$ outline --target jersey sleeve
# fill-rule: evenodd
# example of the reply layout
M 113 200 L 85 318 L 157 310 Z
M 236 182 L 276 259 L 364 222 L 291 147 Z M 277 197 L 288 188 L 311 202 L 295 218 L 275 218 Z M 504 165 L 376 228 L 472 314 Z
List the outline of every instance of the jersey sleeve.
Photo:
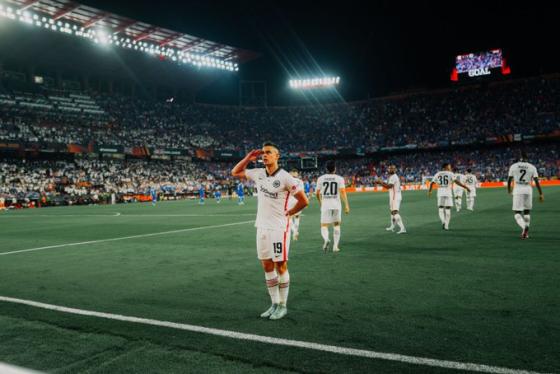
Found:
M 432 183 L 436 183 L 437 185 L 437 179 L 440 173 L 439 172 L 437 173 L 433 176 L 431 181 Z
M 345 181 L 343 177 L 339 176 L 339 182 L 340 186 L 339 187 L 340 189 L 345 188 L 346 188 L 346 186 Z
M 299 180 L 290 175 L 290 174 L 286 173 L 285 180 L 285 189 L 293 195 L 301 191 L 302 191 L 301 184 L 300 186 Z
M 508 175 L 508 177 L 512 177 L 514 176 L 513 172 L 514 174 L 514 165 L 512 165 L 509 170 Z
M 398 181 L 396 174 L 394 174 L 389 178 L 388 183 L 389 184 L 395 185 Z
M 539 177 L 538 175 L 538 171 L 536 167 L 534 165 L 533 167 L 533 178 L 537 178 Z
M 246 169 L 245 172 L 246 178 L 250 180 L 255 181 L 258 173 L 259 169 L 255 168 L 253 169 Z

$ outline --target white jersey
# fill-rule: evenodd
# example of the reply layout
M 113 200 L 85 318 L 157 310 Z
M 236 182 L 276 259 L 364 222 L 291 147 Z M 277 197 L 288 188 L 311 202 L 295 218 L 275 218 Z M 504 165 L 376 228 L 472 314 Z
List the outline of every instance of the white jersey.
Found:
M 340 176 L 335 174 L 326 174 L 319 177 L 317 181 L 317 189 L 321 195 L 321 210 L 341 210 L 340 190 L 345 187 L 345 183 L 344 179 Z
M 432 182 L 438 184 L 437 195 L 439 197 L 452 197 L 452 190 L 451 188 L 452 184 L 455 180 L 455 173 L 448 171 L 440 171 L 432 178 Z
M 396 200 L 400 200 L 402 199 L 401 188 L 400 179 L 396 174 L 392 174 L 389 178 L 387 182 L 388 184 L 392 184 L 392 188 L 389 189 L 389 197 L 391 201 Z
M 292 193 L 289 198 L 289 209 L 293 208 L 297 203 L 298 201 L 294 196 Z M 297 189 L 299 190 L 303 190 L 304 188 L 304 186 L 303 181 L 297 178 L 294 178 L 297 183 Z
M 284 214 L 288 209 L 288 201 L 290 196 L 302 190 L 298 186 L 297 180 L 284 170 L 280 168 L 269 176 L 265 168 L 257 168 L 255 169 L 247 169 L 245 172 L 247 178 L 255 182 L 257 190 L 258 206 L 256 222 L 255 227 L 264 229 L 284 231 L 288 228 L 288 217 Z
M 478 183 L 476 176 L 473 174 L 466 174 L 464 177 L 464 184 L 470 189 L 471 193 L 475 191 Z
M 455 174 L 454 175 L 454 181 L 457 181 L 463 183 L 461 184 L 465 184 L 465 177 L 463 174 L 457 173 Z M 462 189 L 464 188 L 460 186 L 455 183 L 454 186 L 455 189 Z
M 509 177 L 513 177 L 515 184 L 513 190 L 514 195 L 528 194 L 532 194 L 532 187 L 531 183 L 534 178 L 538 178 L 538 173 L 536 168 L 532 164 L 525 162 L 517 162 L 510 167 L 508 175 Z

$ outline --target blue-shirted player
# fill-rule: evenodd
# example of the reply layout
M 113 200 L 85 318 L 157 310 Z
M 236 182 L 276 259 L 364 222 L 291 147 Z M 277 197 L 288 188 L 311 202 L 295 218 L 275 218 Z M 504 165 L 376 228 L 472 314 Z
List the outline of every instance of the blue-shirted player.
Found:
M 214 197 L 216 201 L 216 203 L 220 203 L 221 201 L 222 196 L 221 189 L 221 188 L 218 184 L 215 188 L 214 195 Z
M 311 193 L 311 186 L 308 179 L 304 183 L 304 191 L 307 197 L 309 198 Z
M 155 206 L 157 201 L 157 190 L 153 187 L 150 188 L 150 193 L 152 200 L 152 206 Z
M 203 184 L 200 184 L 199 189 L 199 204 L 202 205 L 205 203 L 205 190 Z
M 237 191 L 236 191 L 238 198 L 238 205 L 244 205 L 244 186 L 242 182 L 240 182 L 237 186 Z

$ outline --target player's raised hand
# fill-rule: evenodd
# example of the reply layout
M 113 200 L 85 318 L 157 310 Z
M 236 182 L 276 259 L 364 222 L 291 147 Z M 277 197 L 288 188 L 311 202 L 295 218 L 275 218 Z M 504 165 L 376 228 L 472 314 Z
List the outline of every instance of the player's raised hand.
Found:
M 261 149 L 255 149 L 248 153 L 246 157 L 250 160 L 248 161 L 256 161 L 258 158 L 263 152 Z

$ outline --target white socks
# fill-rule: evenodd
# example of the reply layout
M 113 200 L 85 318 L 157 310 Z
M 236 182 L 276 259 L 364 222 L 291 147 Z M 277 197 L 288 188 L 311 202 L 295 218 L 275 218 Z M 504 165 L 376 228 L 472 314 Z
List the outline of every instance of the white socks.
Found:
M 469 197 L 471 198 L 467 198 L 467 209 L 469 210 L 473 210 L 474 208 L 474 197 Z
M 518 213 L 517 212 L 514 216 L 515 219 L 518 225 L 523 229 L 525 229 L 526 225 L 526 222 L 522 214 Z
M 451 208 L 445 208 L 445 214 L 444 212 L 445 218 L 445 219 L 444 223 L 446 228 L 448 228 L 450 222 L 451 214 Z
M 528 214 L 526 215 L 524 215 L 524 219 L 527 229 L 530 225 L 530 215 Z
M 275 270 L 271 272 L 265 272 L 265 276 L 267 288 L 270 296 L 272 304 L 278 304 L 280 300 L 279 285 L 279 279 Z
M 387 228 L 391 229 L 394 229 L 395 223 L 395 219 L 393 215 L 391 215 L 390 222 L 390 226 Z
M 404 231 L 405 229 L 401 216 L 398 213 L 394 215 L 393 218 L 395 222 L 398 226 L 401 231 Z
M 278 278 L 279 280 L 279 303 L 285 306 L 287 302 L 289 291 L 290 276 L 288 270 L 287 270 L 282 274 L 280 274 Z
M 321 235 L 324 241 L 325 242 L 329 241 L 329 234 L 328 227 L 324 226 L 321 226 Z
M 461 210 L 462 204 L 462 199 L 456 198 L 455 201 L 456 210 L 459 211 Z
M 333 244 L 333 248 L 338 248 L 339 240 L 340 240 L 341 230 L 340 226 L 334 226 L 333 231 L 333 239 L 334 243 Z

